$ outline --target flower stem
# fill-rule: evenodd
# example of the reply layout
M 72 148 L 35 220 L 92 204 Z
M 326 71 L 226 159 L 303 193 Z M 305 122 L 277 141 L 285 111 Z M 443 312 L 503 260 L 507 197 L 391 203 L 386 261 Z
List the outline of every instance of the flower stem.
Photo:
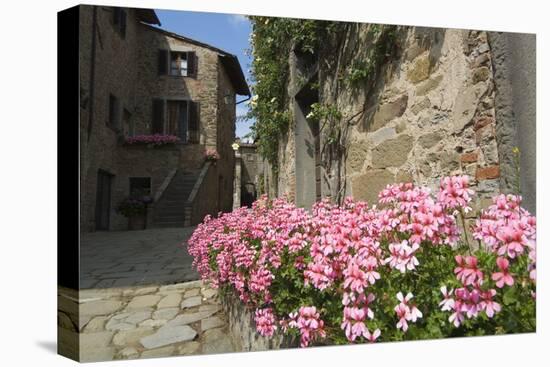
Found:
M 459 211 L 459 212 L 463 228 L 465 242 L 468 247 L 469 254 L 471 255 L 471 249 L 470 244 L 468 238 L 467 231 L 464 214 L 461 208 Z

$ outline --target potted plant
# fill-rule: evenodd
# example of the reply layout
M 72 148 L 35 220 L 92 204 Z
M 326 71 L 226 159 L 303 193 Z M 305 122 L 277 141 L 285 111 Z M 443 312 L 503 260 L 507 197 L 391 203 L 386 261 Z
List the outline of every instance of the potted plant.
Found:
M 122 215 L 128 218 L 128 230 L 142 230 L 146 228 L 147 216 L 147 206 L 152 200 L 148 197 L 138 198 L 134 198 L 128 197 L 121 202 L 117 208 L 117 212 Z
M 205 152 L 205 157 L 206 161 L 212 161 L 214 165 L 216 164 L 217 160 L 221 159 L 220 158 L 220 156 L 218 152 L 214 149 L 207 149 Z

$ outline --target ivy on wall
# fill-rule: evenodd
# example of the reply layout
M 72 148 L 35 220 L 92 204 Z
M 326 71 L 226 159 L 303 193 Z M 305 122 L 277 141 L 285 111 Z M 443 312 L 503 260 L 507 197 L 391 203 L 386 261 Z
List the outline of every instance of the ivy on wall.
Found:
M 250 54 L 254 57 L 251 67 L 253 97 L 251 101 L 248 116 L 256 121 L 252 128 L 252 137 L 257 141 L 259 154 L 269 162 L 276 176 L 278 172 L 278 160 L 279 142 L 287 131 L 291 120 L 289 105 L 288 86 L 290 73 L 289 66 L 289 56 L 293 47 L 297 51 L 311 55 L 315 58 L 323 58 L 323 65 L 338 63 L 338 67 L 328 70 L 329 73 L 337 73 L 338 86 L 328 92 L 335 95 L 320 96 L 320 103 L 313 105 L 311 118 L 321 123 L 321 133 L 324 137 L 323 146 L 333 152 L 327 156 L 328 160 L 342 160 L 345 150 L 346 134 L 348 122 L 362 116 L 344 116 L 335 104 L 340 88 L 369 90 L 379 75 L 380 67 L 393 56 L 395 50 L 397 27 L 389 25 L 368 25 L 367 41 L 360 56 L 354 54 L 344 59 L 339 59 L 339 54 L 346 46 L 346 40 L 352 29 L 362 26 L 354 23 L 250 16 L 252 27 Z M 336 39 L 336 45 L 330 41 Z M 367 92 L 364 99 L 369 98 Z

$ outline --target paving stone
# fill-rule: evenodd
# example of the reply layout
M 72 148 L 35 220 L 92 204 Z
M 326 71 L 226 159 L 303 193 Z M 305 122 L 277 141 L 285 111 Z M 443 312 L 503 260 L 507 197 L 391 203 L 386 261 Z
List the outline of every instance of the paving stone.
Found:
M 125 322 L 135 324 L 151 318 L 152 311 L 153 310 L 150 309 L 146 310 L 133 313 L 125 319 Z
M 203 319 L 208 317 L 215 313 L 217 311 L 198 311 L 200 312 L 187 313 L 179 315 L 175 318 L 167 323 L 167 324 L 172 325 L 184 325 L 196 322 Z
M 79 362 L 93 362 L 108 361 L 113 360 L 115 355 L 116 350 L 114 347 L 92 348 L 84 347 L 81 343 L 80 348 Z
M 98 301 L 88 302 L 80 305 L 79 310 L 81 315 L 93 315 L 91 316 L 100 315 L 108 315 L 113 313 L 120 309 L 122 305 L 121 301 L 111 300 L 102 300 Z
M 88 349 L 92 349 L 101 348 L 107 347 L 111 343 L 114 333 L 109 331 L 103 332 L 91 333 L 79 334 L 80 347 L 81 351 Z
M 234 348 L 231 342 L 231 340 L 228 334 L 220 329 L 211 329 L 204 332 L 202 338 L 203 343 L 202 350 L 203 354 L 224 353 L 233 352 Z
M 150 335 L 154 333 L 154 329 L 149 327 L 142 327 L 131 330 L 126 330 L 120 331 L 114 335 L 112 343 L 116 346 L 121 347 L 135 344 L 142 338 L 146 336 Z
M 187 308 L 189 308 L 201 305 L 202 301 L 201 297 L 199 296 L 195 296 L 193 297 L 187 298 L 181 303 L 181 307 L 182 309 Z
M 157 328 L 163 326 L 167 323 L 167 320 L 158 319 L 158 320 L 151 319 L 143 321 L 138 325 L 141 327 L 148 327 Z
M 204 331 L 215 328 L 220 327 L 224 325 L 224 321 L 218 317 L 216 316 L 215 316 L 207 318 L 201 320 L 201 330 Z
M 160 308 L 164 308 L 177 307 L 180 303 L 182 298 L 180 294 L 176 293 L 165 296 L 159 303 L 158 302 L 157 308 L 162 309 Z
M 139 357 L 139 353 L 136 348 L 132 347 L 127 347 L 123 349 L 118 353 L 118 357 L 121 359 L 134 359 L 138 357 Z
M 126 310 L 138 309 L 143 308 L 152 307 L 156 305 L 162 297 L 158 295 L 141 295 L 143 296 L 138 296 L 133 298 L 129 304 L 127 305 Z
M 207 288 L 202 290 L 202 293 L 205 299 L 209 299 L 218 294 L 217 290 L 211 288 Z
M 97 316 L 90 320 L 83 330 L 84 333 L 97 332 L 104 331 L 105 329 L 105 324 L 108 318 L 107 316 Z
M 174 353 L 175 347 L 176 346 L 168 346 L 166 347 L 148 350 L 143 351 L 141 355 L 142 358 L 153 358 L 170 356 Z
M 58 326 L 62 327 L 62 328 L 74 331 L 77 331 L 77 329 L 70 317 L 65 313 L 62 312 L 58 312 Z
M 200 349 L 201 345 L 199 342 L 193 341 L 189 341 L 191 342 L 187 342 L 182 345 L 178 347 L 177 354 L 180 355 L 192 355 L 200 353 Z
M 190 327 L 186 325 L 176 326 L 171 326 L 165 325 L 159 329 L 156 333 L 145 337 L 140 340 L 141 344 L 148 349 L 152 349 L 180 342 L 189 341 L 194 339 L 197 334 L 195 330 Z
M 180 309 L 176 307 L 177 308 L 166 308 L 160 309 L 154 312 L 152 316 L 153 320 L 170 320 L 172 319 L 179 313 Z
M 200 288 L 197 288 L 189 290 L 185 293 L 184 298 L 190 298 L 188 297 L 198 296 L 200 293 Z
M 199 307 L 199 311 L 213 312 L 214 313 L 219 311 L 220 309 L 221 311 L 221 306 L 217 304 L 205 304 L 207 305 L 202 305 Z

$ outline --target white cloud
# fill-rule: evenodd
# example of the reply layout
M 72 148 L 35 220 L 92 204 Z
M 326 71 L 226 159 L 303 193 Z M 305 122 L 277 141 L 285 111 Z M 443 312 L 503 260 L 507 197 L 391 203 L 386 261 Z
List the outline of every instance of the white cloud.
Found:
M 249 22 L 248 17 L 247 19 L 245 15 L 235 14 L 231 14 L 229 17 L 229 22 L 234 25 L 237 26 L 244 24 Z

